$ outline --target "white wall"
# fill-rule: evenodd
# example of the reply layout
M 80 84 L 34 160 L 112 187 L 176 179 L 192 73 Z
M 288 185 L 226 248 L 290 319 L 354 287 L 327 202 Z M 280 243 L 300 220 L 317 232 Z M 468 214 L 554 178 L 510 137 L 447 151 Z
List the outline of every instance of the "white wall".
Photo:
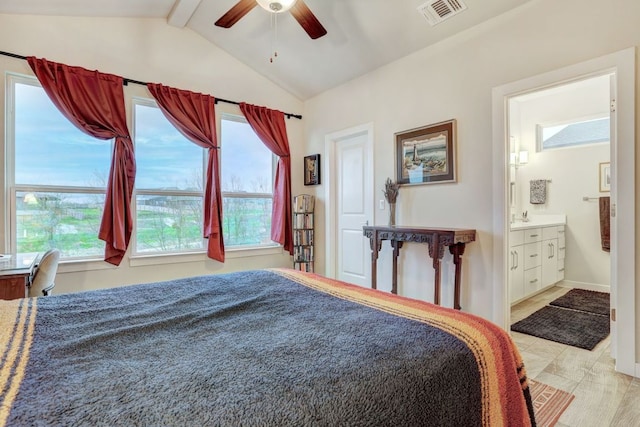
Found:
M 576 286 L 608 287 L 610 283 L 610 254 L 601 249 L 598 200 L 583 202 L 583 197 L 598 197 L 605 194 L 599 192 L 599 163 L 610 161 L 610 146 L 609 142 L 585 146 L 538 151 L 536 137 L 536 126 L 597 117 L 609 116 L 609 75 L 594 79 L 515 98 L 511 101 L 518 104 L 517 115 L 510 117 L 511 123 L 518 122 L 512 133 L 520 150 L 528 151 L 529 162 L 517 168 L 517 214 L 527 210 L 529 216 L 549 214 L 565 214 L 567 218 L 566 237 L 565 280 L 575 282 Z M 543 204 L 529 204 L 529 181 L 534 179 L 547 179 L 552 181 L 547 184 L 547 202 Z
M 302 102 L 231 57 L 223 51 L 189 30 L 172 27 L 161 19 L 102 19 L 7 15 L 0 15 L 0 30 L 1 50 L 27 56 L 32 55 L 54 61 L 115 74 L 142 81 L 156 82 L 175 87 L 209 94 L 222 98 L 262 105 L 292 113 L 302 113 Z M 199 274 L 227 272 L 252 268 L 291 266 L 291 258 L 280 250 L 280 254 L 234 258 L 228 253 L 228 260 L 223 264 L 207 259 L 203 256 L 180 258 L 186 262 L 174 263 L 176 257 L 163 259 L 160 265 L 145 265 L 144 261 L 132 264 L 126 258 L 117 269 L 101 261 L 94 266 L 99 270 L 77 271 L 79 266 L 61 265 L 56 282 L 56 292 L 60 293 L 168 279 Z M 287 125 L 293 159 L 303 156 L 302 122 L 296 119 L 289 119 Z M 26 61 L 0 56 L 0 70 L 32 75 Z M 150 97 L 143 86 L 132 84 L 125 87 L 125 96 L 129 98 L 134 95 Z M 293 174 L 294 194 L 301 191 L 301 169 L 294 160 Z M 239 114 L 238 107 L 227 104 L 217 104 L 218 117 L 222 111 Z M 0 161 L 4 165 L 4 119 L 0 124 Z M 8 220 L 6 207 L 0 211 L 0 224 L 6 224 Z M 5 251 L 6 236 L 0 233 L 0 253 Z M 4 174 L 0 175 L 0 189 L 5 187 Z M 4 83 L 0 89 L 0 99 L 5 99 Z M 0 116 L 4 118 L 4 102 L 0 107 Z M 0 199 L 4 205 L 6 199 L 3 194 Z M 6 227 L 0 227 L 3 234 Z
M 437 45 L 413 54 L 305 102 L 307 153 L 323 152 L 325 134 L 369 122 L 374 122 L 375 194 L 380 194 L 385 178 L 394 176 L 394 132 L 454 118 L 458 120 L 458 183 L 415 186 L 401 189 L 398 201 L 398 225 L 407 225 L 475 228 L 478 232 L 477 241 L 468 245 L 464 256 L 462 305 L 465 310 L 490 318 L 492 312 L 493 296 L 492 162 L 491 89 L 501 85 L 640 44 L 637 18 L 640 14 L 640 2 L 633 0 L 612 0 L 605 3 L 594 0 L 533 0 L 525 6 Z M 406 245 L 402 250 L 399 280 L 407 295 L 430 298 L 431 292 L 420 291 L 432 282 L 431 268 L 422 245 Z M 385 245 L 380 264 L 379 284 L 390 278 L 390 249 Z M 319 272 L 324 266 L 322 240 L 317 247 Z M 386 212 L 376 210 L 375 224 L 386 223 Z M 445 293 L 451 292 L 451 275 L 445 279 Z M 315 188 L 321 205 L 324 188 Z M 323 211 L 319 212 L 318 224 L 321 229 Z M 445 256 L 445 262 L 450 265 L 450 257 Z

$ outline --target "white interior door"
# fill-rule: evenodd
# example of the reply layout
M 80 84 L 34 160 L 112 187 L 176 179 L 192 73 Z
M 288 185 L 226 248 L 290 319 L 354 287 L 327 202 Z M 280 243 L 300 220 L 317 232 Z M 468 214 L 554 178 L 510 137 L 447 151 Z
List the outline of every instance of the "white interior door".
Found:
M 358 127 L 328 136 L 327 141 L 331 146 L 329 159 L 331 163 L 333 181 L 328 187 L 331 194 L 328 197 L 330 208 L 329 216 L 335 220 L 328 223 L 327 238 L 327 262 L 334 266 L 334 278 L 365 287 L 370 287 L 370 268 L 371 252 L 368 238 L 364 237 L 362 227 L 366 224 L 372 223 L 373 203 L 372 144 L 370 127 Z M 330 275 L 331 267 L 327 273 Z

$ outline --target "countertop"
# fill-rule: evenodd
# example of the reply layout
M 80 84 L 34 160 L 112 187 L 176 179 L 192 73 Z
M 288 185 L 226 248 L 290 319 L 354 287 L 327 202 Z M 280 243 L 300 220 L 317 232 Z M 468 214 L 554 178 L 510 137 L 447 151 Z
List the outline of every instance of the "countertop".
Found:
M 516 221 L 510 224 L 510 230 L 519 230 L 524 229 L 541 227 L 559 225 L 566 225 L 566 215 L 559 215 L 539 215 L 531 216 L 527 222 L 520 220 L 516 219 Z

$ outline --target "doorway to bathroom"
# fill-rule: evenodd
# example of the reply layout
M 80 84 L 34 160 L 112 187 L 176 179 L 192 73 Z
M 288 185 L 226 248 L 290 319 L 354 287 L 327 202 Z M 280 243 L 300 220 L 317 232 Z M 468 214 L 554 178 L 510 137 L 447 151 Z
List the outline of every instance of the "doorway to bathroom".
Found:
M 604 290 L 609 283 L 611 294 L 611 353 L 616 361 L 616 371 L 636 376 L 635 349 L 635 257 L 635 77 L 635 48 L 616 53 L 494 88 L 493 92 L 494 164 L 494 266 L 498 280 L 494 288 L 496 297 L 494 319 L 508 330 L 511 324 L 511 289 L 509 279 L 513 256 L 511 237 L 512 223 L 523 230 L 537 219 L 540 232 L 524 237 L 522 245 L 539 241 L 542 249 L 537 256 L 544 259 L 551 258 L 545 265 L 529 262 L 524 266 L 535 289 L 523 289 L 520 298 L 525 298 L 529 291 L 535 293 L 545 286 L 553 285 L 554 274 L 543 276 L 543 271 L 551 272 L 555 262 L 555 279 L 564 280 L 572 286 Z M 604 142 L 594 142 L 590 148 L 567 145 L 571 139 L 588 139 L 586 128 L 603 126 L 598 112 L 575 114 L 570 118 L 549 118 L 543 114 L 565 110 L 558 104 L 548 105 L 531 126 L 524 118 L 512 124 L 510 116 L 519 114 L 552 92 L 570 92 L 581 86 L 597 85 L 609 80 L 606 107 L 609 116 L 610 144 L 608 151 Z M 610 198 L 610 253 L 602 253 L 599 217 L 600 196 L 606 194 L 606 189 Z M 596 263 L 587 259 L 591 251 L 607 266 L 588 276 L 588 270 Z M 593 220 L 590 237 L 572 227 Z M 537 253 L 527 252 L 516 262 L 535 258 Z M 593 247 L 583 248 L 586 240 L 596 239 Z M 587 150 L 583 158 L 575 154 L 580 150 Z M 531 272 L 540 267 L 540 278 Z M 588 104 L 585 98 L 578 103 Z M 525 125 L 528 129 L 516 129 Z
M 508 283 L 511 308 L 511 330 L 540 338 L 590 350 L 597 346 L 604 347 L 608 344 L 611 271 L 610 242 L 611 92 L 613 73 L 606 72 L 508 98 L 509 165 L 509 231 L 508 235 L 509 261 Z M 573 295 L 581 296 L 569 306 L 558 306 Z M 597 302 L 597 310 L 590 308 Z

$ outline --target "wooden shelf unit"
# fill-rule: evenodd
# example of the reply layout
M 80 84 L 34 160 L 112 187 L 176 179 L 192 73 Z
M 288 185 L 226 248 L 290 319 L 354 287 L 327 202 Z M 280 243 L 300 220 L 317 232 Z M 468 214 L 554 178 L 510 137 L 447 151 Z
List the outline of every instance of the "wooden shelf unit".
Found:
M 309 272 L 314 272 L 314 197 L 307 194 L 303 194 L 294 197 L 293 212 L 293 240 L 294 252 L 293 256 L 294 260 L 294 269 Z

